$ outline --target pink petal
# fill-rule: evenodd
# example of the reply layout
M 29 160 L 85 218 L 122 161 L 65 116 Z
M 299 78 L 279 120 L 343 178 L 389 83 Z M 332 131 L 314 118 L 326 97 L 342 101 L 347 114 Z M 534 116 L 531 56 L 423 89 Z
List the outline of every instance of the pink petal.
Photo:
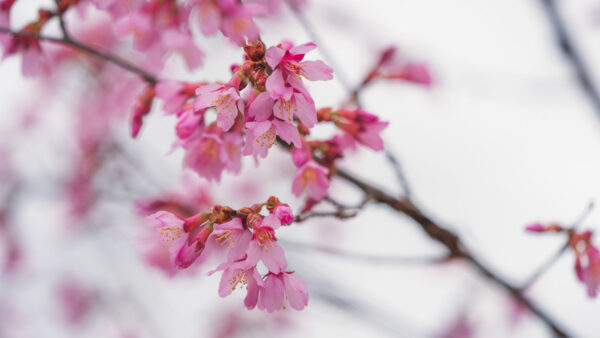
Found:
M 260 292 L 259 299 L 259 308 L 263 309 L 270 313 L 274 311 L 277 311 L 282 309 L 283 302 L 284 298 L 284 291 L 283 282 L 278 278 L 271 274 L 267 279 L 264 284 L 264 289 Z
M 304 124 L 308 127 L 311 128 L 317 123 L 317 119 L 316 108 L 311 98 L 310 101 L 303 95 L 299 93 L 294 93 L 295 108 L 294 113 L 300 120 Z
M 333 79 L 333 69 L 328 66 L 321 60 L 317 60 L 315 61 L 308 61 L 302 62 L 303 76 L 312 81 L 323 80 L 329 80 Z
M 302 146 L 300 135 L 297 128 L 293 123 L 289 123 L 275 119 L 274 118 L 273 123 L 275 126 L 277 131 L 277 135 L 281 137 L 282 140 L 289 144 L 293 143 L 297 148 Z
M 274 69 L 281 61 L 285 55 L 286 51 L 278 47 L 274 46 L 268 48 L 265 54 L 265 58 L 269 66 Z
M 272 241 L 272 246 L 265 245 L 264 250 L 262 257 L 262 261 L 269 270 L 271 272 L 276 274 L 281 272 L 287 267 L 287 263 L 285 259 L 285 255 L 283 249 L 279 245 Z
M 290 54 L 305 54 L 312 50 L 316 48 L 318 46 L 313 42 L 309 42 L 294 47 L 290 49 Z
M 284 97 L 289 97 L 291 94 L 292 88 L 286 87 L 283 77 L 283 73 L 280 69 L 276 69 L 266 80 L 266 87 L 267 91 L 273 99 L 278 99 Z
M 268 92 L 261 92 L 248 107 L 248 115 L 255 118 L 256 121 L 262 121 L 266 120 L 270 117 L 273 112 L 273 105 L 274 101 L 271 97 Z

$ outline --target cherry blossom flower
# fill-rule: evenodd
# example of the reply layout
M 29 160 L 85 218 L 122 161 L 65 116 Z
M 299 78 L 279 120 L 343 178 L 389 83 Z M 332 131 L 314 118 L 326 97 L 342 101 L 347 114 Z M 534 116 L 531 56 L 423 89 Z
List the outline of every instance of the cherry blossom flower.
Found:
M 284 310 L 290 307 L 296 310 L 302 310 L 308 303 L 308 292 L 306 283 L 289 272 L 274 273 L 269 272 L 264 281 L 264 285 L 260 290 L 258 305 L 259 309 L 265 310 L 269 313 L 280 310 Z
M 279 120 L 275 118 L 275 119 L 258 122 L 247 122 L 245 125 L 247 129 L 246 140 L 242 153 L 245 155 L 259 156 L 263 158 L 267 156 L 269 148 L 275 144 L 276 140 L 276 136 L 278 136 L 284 141 L 289 144 L 293 143 L 295 147 L 301 147 L 301 140 L 300 135 L 295 125 Z
M 353 137 L 358 142 L 376 151 L 380 151 L 383 150 L 383 141 L 380 135 L 381 131 L 388 126 L 388 122 L 380 121 L 378 117 L 361 109 L 357 109 L 355 110 L 340 110 L 337 114 L 338 118 L 336 121 L 336 125 Z
M 171 213 L 164 211 L 160 211 L 145 218 L 146 224 L 153 227 L 170 252 L 171 262 L 176 268 L 188 268 L 196 259 L 200 255 L 209 236 L 212 231 L 212 225 L 207 225 L 202 227 L 199 223 L 188 233 L 185 228 L 185 223 L 196 219 L 188 219 L 189 221 L 182 219 Z
M 284 85 L 288 84 L 301 92 L 305 92 L 301 79 L 303 77 L 311 81 L 324 80 L 329 80 L 333 79 L 333 70 L 321 60 L 311 61 L 302 61 L 306 53 L 316 48 L 316 44 L 311 42 L 296 46 L 289 41 L 283 41 L 280 45 L 268 48 L 265 55 L 265 58 L 269 66 L 274 70 L 267 81 L 267 89 L 274 99 L 289 96 L 291 88 Z
M 258 302 L 259 293 L 259 289 L 263 287 L 264 283 L 262 278 L 256 269 L 255 265 L 248 267 L 246 261 L 242 260 L 239 260 L 234 262 L 227 262 L 223 263 L 213 271 L 209 272 L 209 275 L 217 271 L 223 271 L 220 282 L 218 292 L 219 296 L 224 297 L 229 296 L 237 287 L 246 288 L 247 294 L 244 300 L 245 306 L 249 309 L 255 308 Z
M 589 245 L 585 252 L 576 256 L 576 261 L 575 268 L 578 279 L 587 286 L 588 297 L 594 298 L 597 296 L 600 285 L 600 251 L 596 248 Z
M 294 220 L 294 216 L 292 211 L 288 204 L 279 203 L 275 208 L 273 213 L 279 220 L 282 225 L 286 225 L 291 224 Z
M 241 134 L 235 131 L 224 133 L 221 130 L 214 127 L 210 127 L 204 131 L 197 130 L 194 134 L 184 141 L 182 146 L 186 151 L 184 162 L 185 167 L 192 169 L 201 176 L 209 180 L 213 180 L 220 181 L 221 175 L 225 169 L 236 174 L 241 168 L 241 155 L 240 151 L 242 143 L 242 138 Z
M 325 196 L 330 184 L 328 177 L 329 170 L 315 162 L 314 160 L 309 160 L 297 170 L 293 180 L 292 191 L 297 197 L 301 196 L 304 191 L 308 191 L 308 196 L 313 199 L 318 200 L 322 199 Z
M 247 264 L 251 266 L 257 263 L 261 260 L 269 270 L 274 273 L 278 273 L 284 270 L 287 266 L 283 249 L 276 243 L 277 241 L 274 230 L 280 226 L 280 222 L 275 215 L 269 215 L 264 218 L 259 226 L 254 226 L 252 237 L 247 252 L 247 256 L 246 260 Z
M 22 74 L 25 76 L 33 76 L 37 75 L 41 68 L 42 60 L 42 48 L 38 39 L 29 38 L 16 35 L 0 40 L 3 47 L 3 59 L 7 58 L 8 56 L 20 53 L 22 54 Z M 45 10 L 39 10 L 39 17 L 37 21 L 29 24 L 21 30 L 22 33 L 35 34 L 39 34 L 46 23 L 54 14 L 52 12 Z M 5 4 L 9 10 L 12 5 L 10 2 Z
M 250 105 L 248 109 L 248 114 L 253 117 L 258 121 L 266 120 L 273 115 L 281 120 L 292 123 L 295 116 L 297 118 L 310 129 L 317 123 L 317 117 L 314 102 L 308 95 L 297 90 L 291 89 L 279 98 L 273 99 L 271 94 L 266 92 L 260 93 Z
M 223 246 L 228 249 L 227 260 L 229 262 L 233 262 L 244 258 L 252 237 L 252 233 L 247 229 L 244 229 L 241 218 L 234 218 L 230 221 L 222 224 L 217 224 L 214 226 L 214 230 L 209 243 L 215 243 L 215 245 Z
M 198 84 L 173 81 L 160 81 L 155 88 L 156 96 L 164 101 L 163 110 L 168 114 L 179 114 L 184 108 L 186 102 L 195 95 L 195 91 L 199 86 Z
M 210 107 L 214 107 L 217 113 L 217 125 L 224 131 L 228 131 L 234 124 L 238 114 L 244 111 L 244 104 L 237 89 L 236 80 L 232 80 L 230 83 L 221 85 L 222 84 L 210 84 L 201 86 L 196 90 L 197 98 L 195 101 L 194 105 L 196 109 L 201 109 Z
M 589 297 L 594 298 L 597 296 L 600 285 L 600 251 L 591 244 L 592 231 L 586 231 L 582 233 L 572 233 L 570 238 L 569 245 L 575 252 L 576 256 L 575 269 L 578 279 L 587 286 L 587 292 Z
M 198 24 L 203 34 L 207 35 L 211 35 L 215 33 L 219 30 L 232 41 L 238 45 L 242 46 L 246 40 L 253 41 L 258 39 L 259 30 L 252 19 L 252 15 L 257 14 L 257 10 L 262 11 L 260 7 L 252 6 L 248 6 L 236 0 L 197 0 L 192 3 L 192 7 L 197 9 L 199 16 Z

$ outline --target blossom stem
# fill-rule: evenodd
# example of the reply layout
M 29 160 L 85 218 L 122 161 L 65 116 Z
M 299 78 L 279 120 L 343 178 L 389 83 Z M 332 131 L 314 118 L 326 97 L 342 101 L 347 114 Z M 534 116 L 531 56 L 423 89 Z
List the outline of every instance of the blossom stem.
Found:
M 566 242 L 561 246 L 557 252 L 553 255 L 533 273 L 521 287 L 522 291 L 528 288 L 540 278 L 548 269 L 552 267 L 557 260 L 567 251 L 570 239 L 568 238 Z M 575 222 L 571 226 L 569 230 L 574 230 L 579 227 L 592 210 L 594 207 L 594 201 L 591 201 L 584 210 Z
M 41 40 L 47 41 L 64 45 L 81 51 L 87 54 L 114 64 L 122 68 L 140 76 L 146 81 L 151 84 L 159 82 L 156 76 L 122 59 L 116 56 L 111 55 L 79 42 L 70 38 L 65 37 L 61 38 L 54 37 L 28 32 L 17 32 L 5 27 L 0 27 L 0 33 L 4 33 L 25 38 Z

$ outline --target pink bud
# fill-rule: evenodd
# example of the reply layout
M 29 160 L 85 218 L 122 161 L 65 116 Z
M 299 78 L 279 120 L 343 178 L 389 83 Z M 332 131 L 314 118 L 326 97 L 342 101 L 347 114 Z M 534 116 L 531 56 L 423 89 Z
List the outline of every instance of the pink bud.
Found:
M 275 216 L 279 219 L 282 225 L 286 225 L 291 224 L 294 220 L 293 212 L 289 206 L 289 205 L 281 203 L 276 206 L 274 212 Z

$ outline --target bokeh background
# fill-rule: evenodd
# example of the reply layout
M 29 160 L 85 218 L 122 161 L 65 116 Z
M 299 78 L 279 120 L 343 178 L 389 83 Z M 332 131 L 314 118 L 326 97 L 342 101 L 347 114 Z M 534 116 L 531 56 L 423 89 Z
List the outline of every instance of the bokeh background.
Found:
M 21 77 L 20 58 L 12 57 L 0 62 L 0 129 L 4 150 L 0 160 L 18 179 L 18 192 L 10 201 L 9 232 L 21 251 L 18 267 L 0 276 L 0 337 L 439 337 L 461 326 L 475 337 L 546 337 L 552 335 L 538 319 L 521 311 L 505 293 L 465 264 L 379 259 L 384 257 L 433 258 L 443 256 L 444 249 L 426 237 L 412 221 L 373 204 L 351 220 L 315 219 L 278 231 L 291 268 L 309 284 L 309 307 L 301 312 L 287 311 L 273 315 L 244 309 L 241 291 L 221 300 L 217 294 L 218 276 L 206 277 L 210 263 L 171 278 L 144 262 L 143 245 L 147 230 L 134 208 L 135 201 L 193 188 L 206 191 L 216 203 L 240 207 L 276 195 L 297 209 L 303 204 L 290 193 L 293 165 L 283 152 L 275 151 L 257 165 L 247 159 L 241 176 L 226 175 L 220 184 L 204 182 L 181 169 L 182 151 L 170 153 L 175 119 L 163 114 L 156 103 L 138 139 L 129 139 L 126 121 L 111 133 L 120 155 L 110 155 L 92 181 L 100 197 L 84 218 L 72 219 L 62 183 L 72 175 L 74 101 L 93 92 L 87 73 L 78 70 L 45 85 L 43 80 Z M 562 236 L 525 234 L 524 227 L 533 222 L 573 223 L 592 201 L 600 202 L 600 113 L 583 91 L 570 64 L 557 45 L 556 36 L 541 1 L 504 0 L 498 1 L 311 0 L 303 15 L 320 40 L 316 55 L 333 66 L 337 80 L 307 84 L 318 106 L 338 106 L 349 94 L 340 78 L 353 87 L 360 82 L 383 49 L 394 44 L 404 57 L 428 62 L 434 83 L 431 89 L 402 82 L 378 82 L 367 88 L 361 97 L 364 108 L 391 123 L 384 133 L 387 148 L 401 161 L 416 203 L 459 235 L 471 251 L 500 276 L 519 286 L 566 241 Z M 575 278 L 573 253 L 567 252 L 525 294 L 577 337 L 598 337 L 600 301 L 586 297 L 585 287 Z M 600 78 L 600 2 L 591 0 L 555 1 L 593 80 Z M 241 51 L 223 38 L 197 38 L 206 55 L 205 65 L 193 74 L 186 71 L 178 57 L 171 58 L 162 74 L 178 80 L 228 80 L 230 64 L 240 62 Z M 363 149 L 339 166 L 400 196 L 401 188 L 384 155 Z M 291 12 L 285 7 L 277 18 L 257 20 L 267 45 L 289 38 L 298 43 L 314 39 Z M 12 13 L 13 27 L 20 27 L 33 19 L 39 6 L 52 7 L 52 1 L 18 1 Z M 348 203 L 356 203 L 361 196 L 348 184 L 334 179 L 330 195 Z M 76 325 L 71 325 L 63 302 L 74 299 L 84 313 Z M 594 209 L 586 218 L 581 228 L 599 230 L 600 210 Z M 336 249 L 339 253 L 322 252 L 321 247 Z M 0 187 L 10 191 L 8 181 Z M 58 33 L 57 25 L 47 31 Z

